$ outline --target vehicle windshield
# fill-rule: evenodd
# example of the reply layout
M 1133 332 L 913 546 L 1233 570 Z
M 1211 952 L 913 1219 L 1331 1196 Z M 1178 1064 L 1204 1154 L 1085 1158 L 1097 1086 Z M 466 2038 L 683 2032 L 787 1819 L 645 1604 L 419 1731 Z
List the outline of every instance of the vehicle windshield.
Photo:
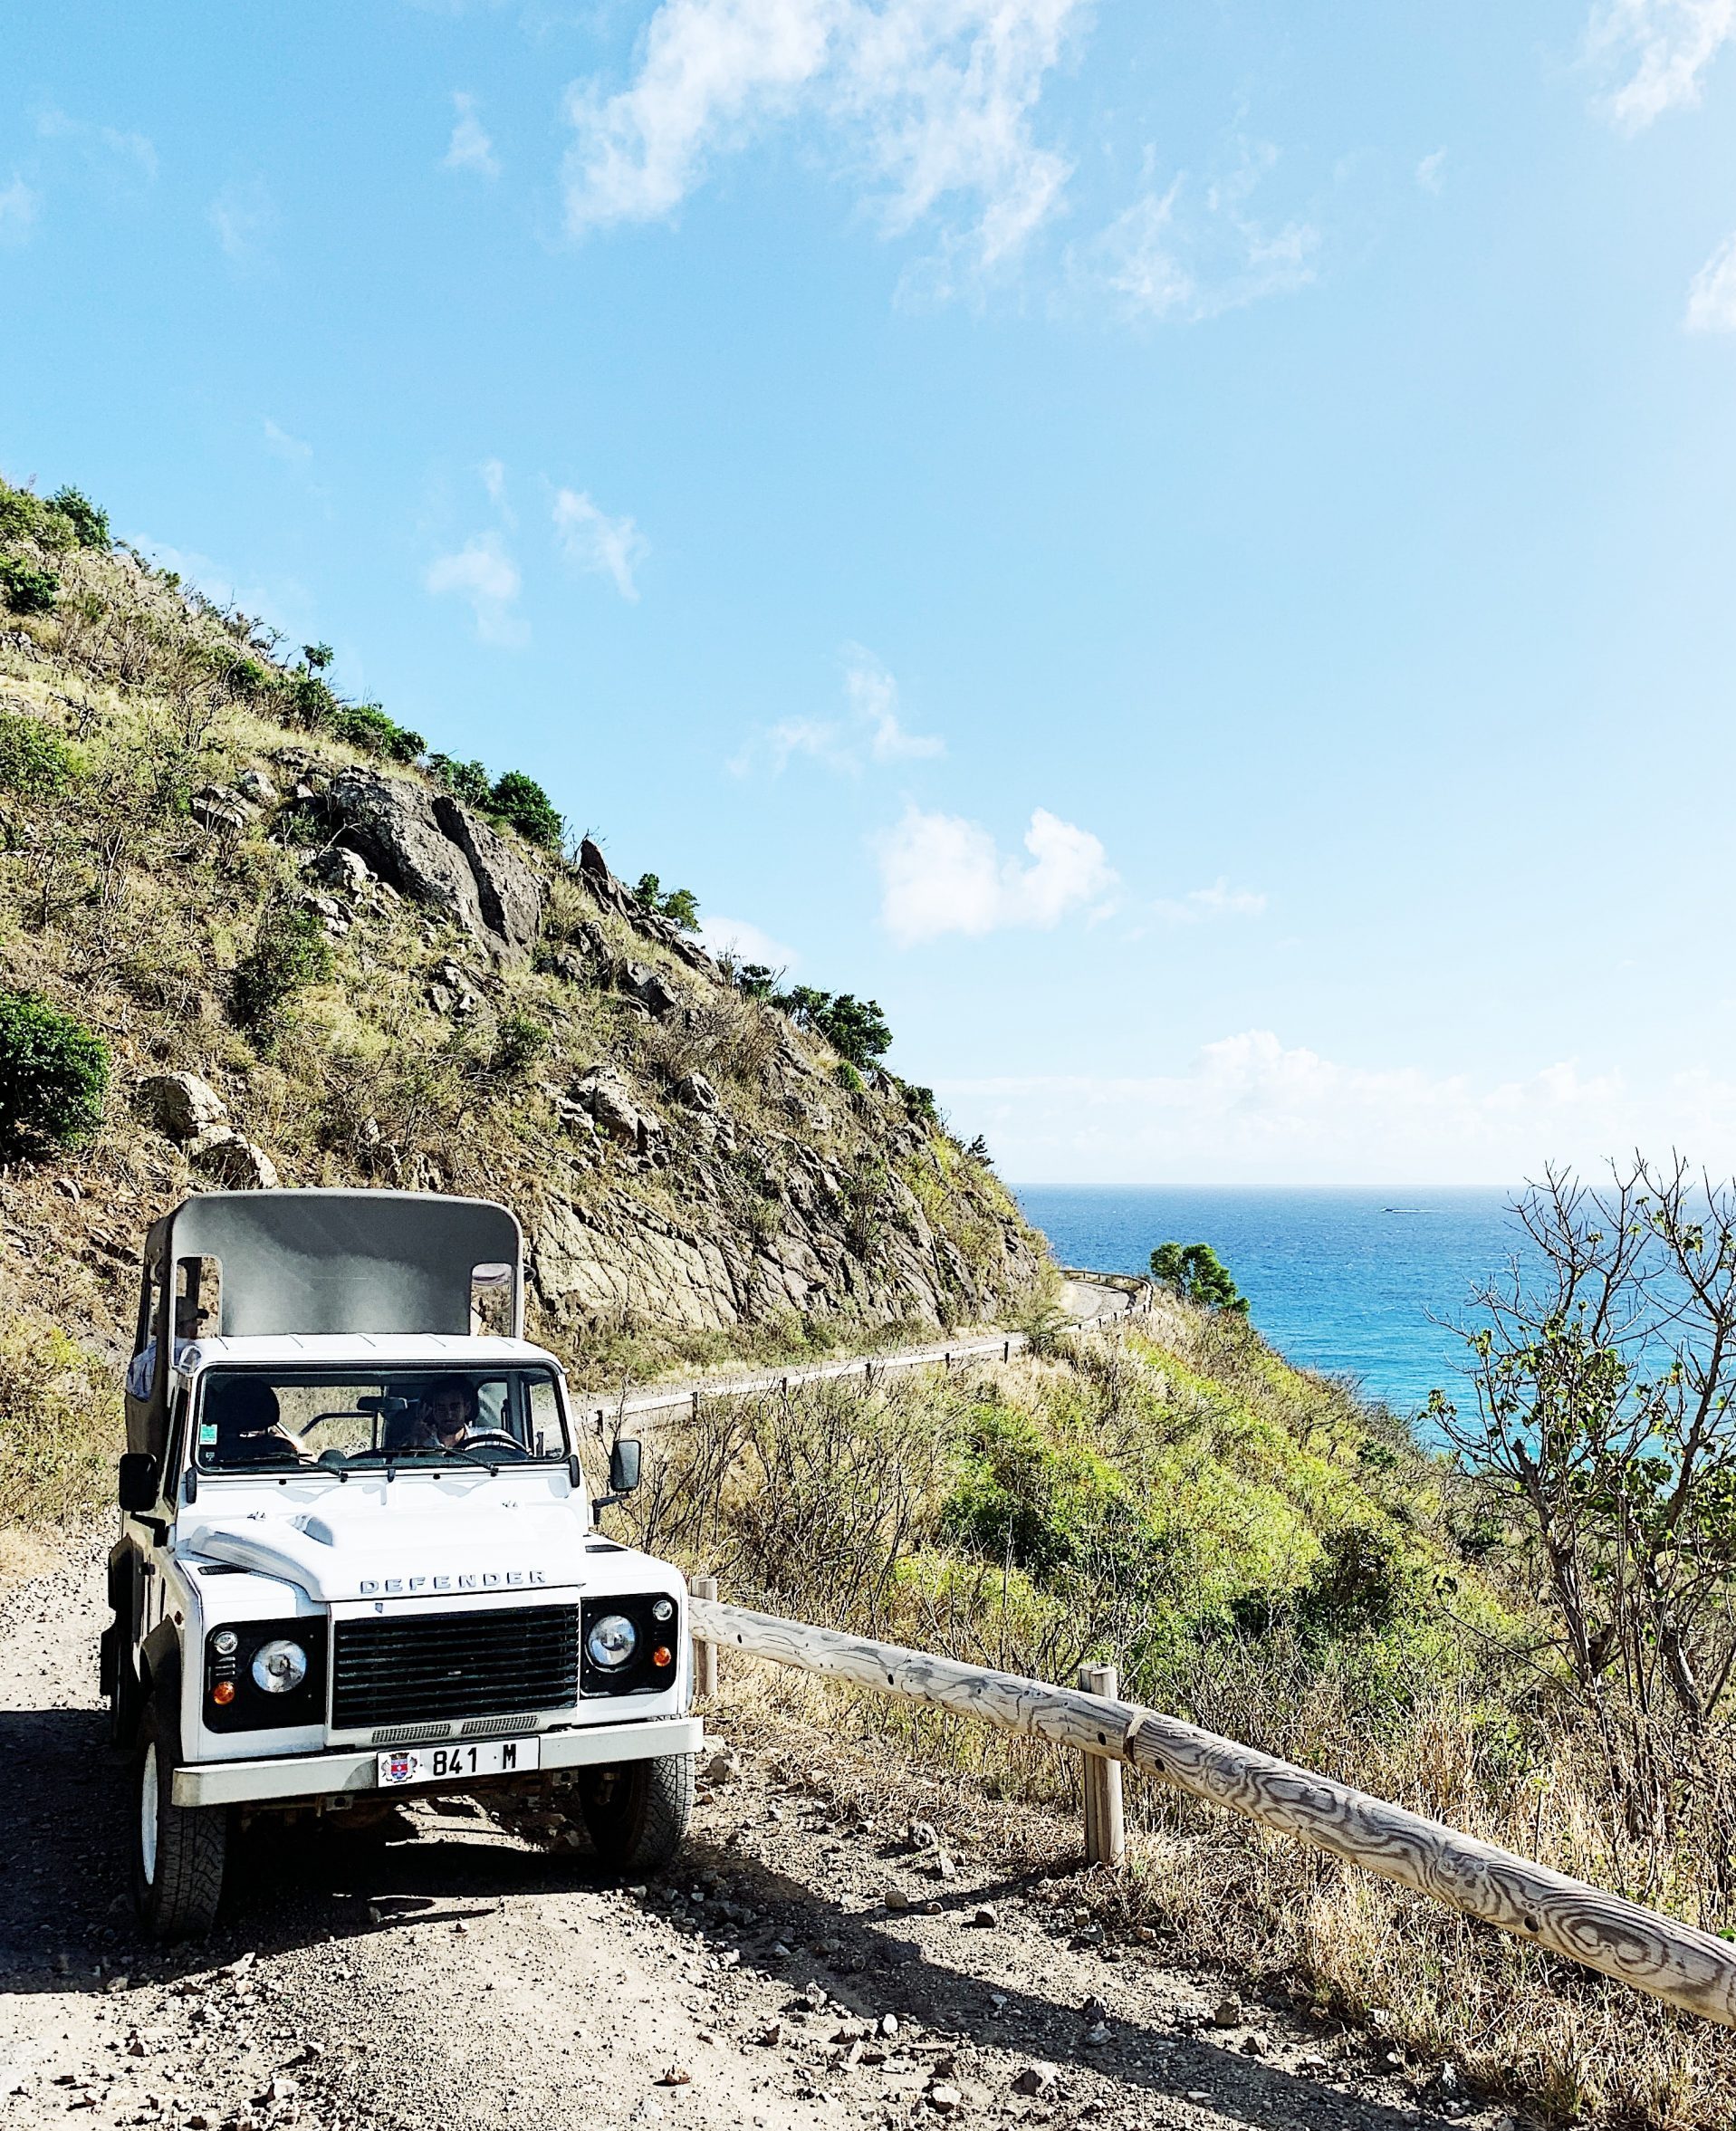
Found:
M 566 1459 L 569 1446 L 555 1377 L 548 1369 L 522 1368 L 464 1371 L 385 1368 L 372 1374 L 352 1367 L 328 1369 L 212 1368 L 199 1377 L 194 1431 L 194 1462 L 205 1473 L 317 1467 L 344 1471 L 435 1467 L 452 1469 Z

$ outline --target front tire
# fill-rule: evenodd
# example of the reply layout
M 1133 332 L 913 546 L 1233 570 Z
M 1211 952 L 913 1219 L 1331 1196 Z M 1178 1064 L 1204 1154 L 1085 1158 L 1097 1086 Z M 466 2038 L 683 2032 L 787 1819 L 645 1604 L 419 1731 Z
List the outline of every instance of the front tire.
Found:
M 146 1708 L 135 1757 L 132 1792 L 132 1893 L 139 1925 L 150 1937 L 162 1941 L 203 1935 L 215 1923 L 221 1896 L 227 1845 L 228 1816 L 226 1808 L 182 1808 L 172 1803 L 172 1778 L 181 1761 L 178 1724 L 171 1705 L 160 1691 L 154 1692 Z
M 685 1838 L 695 1798 L 695 1755 L 663 1756 L 586 1771 L 580 1786 L 580 1814 L 598 1856 L 606 1871 L 622 1876 L 656 1873 L 672 1861 Z
M 110 1700 L 109 1733 L 110 1745 L 121 1755 L 130 1754 L 136 1748 L 144 1700 L 119 1612 L 103 1634 L 101 1656 L 101 1689 Z

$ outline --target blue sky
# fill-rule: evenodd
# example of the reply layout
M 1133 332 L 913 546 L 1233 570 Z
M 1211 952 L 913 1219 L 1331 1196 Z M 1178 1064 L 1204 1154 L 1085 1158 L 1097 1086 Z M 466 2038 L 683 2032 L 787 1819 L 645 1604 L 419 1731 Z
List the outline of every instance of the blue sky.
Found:
M 1530 8 L 1358 0 L 1312 12 L 1249 0 L 673 0 L 122 10 L 67 1 L 9 15 L 0 90 L 0 467 L 97 495 L 124 535 L 285 629 L 338 647 L 337 679 L 449 750 L 532 771 L 629 878 L 649 867 L 806 982 L 878 996 L 898 1034 L 892 1058 L 1022 1181 L 1491 1183 L 1641 1144 L 1736 1166 L 1736 1002 L 1724 881 L 1736 750 L 1729 708 L 1736 519 L 1736 6 L 1731 0 L 1549 0 Z

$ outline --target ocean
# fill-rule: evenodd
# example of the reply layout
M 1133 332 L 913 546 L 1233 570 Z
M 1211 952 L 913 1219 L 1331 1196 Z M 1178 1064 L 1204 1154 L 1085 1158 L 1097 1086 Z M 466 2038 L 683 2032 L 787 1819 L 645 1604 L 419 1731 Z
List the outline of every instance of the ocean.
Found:
M 1210 1243 L 1250 1301 L 1252 1323 L 1294 1363 L 1356 1378 L 1365 1394 L 1414 1416 L 1437 1385 L 1455 1397 L 1463 1344 L 1436 1320 L 1461 1315 L 1472 1283 L 1498 1275 L 1516 1250 L 1517 1235 L 1507 1192 L 1498 1190 L 1221 1189 L 1032 1186 L 1014 1188 L 1027 1219 L 1046 1234 L 1060 1263 L 1105 1271 L 1145 1272 L 1152 1248 L 1165 1241 Z

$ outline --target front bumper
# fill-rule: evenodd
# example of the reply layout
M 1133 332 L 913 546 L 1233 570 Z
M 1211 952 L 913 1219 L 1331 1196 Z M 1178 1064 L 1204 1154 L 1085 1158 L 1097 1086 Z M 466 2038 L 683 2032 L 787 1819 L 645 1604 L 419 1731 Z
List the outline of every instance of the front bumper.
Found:
M 181 1766 L 174 1771 L 170 1798 L 177 1807 L 200 1807 L 273 1800 L 312 1800 L 350 1793 L 377 1791 L 378 1751 L 371 1750 Z M 610 1764 L 697 1752 L 703 1743 L 703 1721 L 697 1716 L 684 1716 L 540 1733 L 540 1771 Z M 406 1799 L 434 1790 L 464 1790 L 465 1785 L 420 1785 L 389 1793 Z

